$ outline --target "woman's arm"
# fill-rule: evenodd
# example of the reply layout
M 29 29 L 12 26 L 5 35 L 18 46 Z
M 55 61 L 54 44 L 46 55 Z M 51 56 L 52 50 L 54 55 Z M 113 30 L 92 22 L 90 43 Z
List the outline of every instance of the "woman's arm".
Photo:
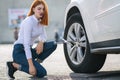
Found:
M 46 41 L 47 37 L 46 32 L 44 26 L 42 26 L 42 31 L 39 37 L 39 43 L 37 45 L 36 49 L 36 53 L 37 53 L 39 54 L 43 52 L 44 42 Z
M 47 36 L 45 28 L 45 26 L 42 26 L 42 31 L 39 37 L 39 41 L 44 42 L 47 40 Z
M 32 27 L 32 24 L 28 21 L 30 20 L 26 21 L 25 21 L 22 26 L 24 31 L 23 30 L 24 35 L 23 33 L 24 41 L 24 43 L 23 43 L 26 56 L 27 60 L 28 60 L 29 68 L 29 72 L 31 75 L 35 75 L 36 74 L 36 70 L 32 61 L 32 55 L 30 47 L 31 43 Z
M 23 43 L 26 56 L 27 59 L 32 58 L 32 54 L 30 49 L 31 41 L 32 36 L 31 38 L 32 34 L 32 25 L 28 19 L 27 21 L 26 21 L 22 24 L 23 32 L 24 33 L 23 36 L 24 42 Z
M 36 53 L 39 54 L 43 52 L 43 48 L 44 42 L 40 41 L 39 42 L 37 45 L 36 49 Z
M 33 64 L 32 59 L 28 59 L 29 69 L 29 73 L 34 76 L 36 75 L 36 70 Z

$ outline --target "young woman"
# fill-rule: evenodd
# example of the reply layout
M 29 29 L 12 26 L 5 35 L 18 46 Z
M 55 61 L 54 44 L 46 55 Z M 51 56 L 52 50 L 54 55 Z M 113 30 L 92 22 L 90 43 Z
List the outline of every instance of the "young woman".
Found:
M 45 59 L 56 49 L 57 45 L 52 42 L 45 42 L 46 40 L 46 33 L 44 27 L 48 25 L 48 8 L 46 2 L 43 0 L 34 0 L 32 4 L 29 12 L 27 17 L 23 21 L 21 24 L 19 33 L 18 40 L 14 43 L 13 56 L 13 62 L 7 62 L 8 72 L 9 77 L 12 78 L 16 78 L 13 76 L 15 71 L 19 70 L 27 73 L 40 78 L 46 76 L 47 74 L 46 70 L 42 66 L 38 61 L 43 61 Z M 37 38 L 39 38 L 39 41 L 35 49 L 32 49 L 32 44 L 33 46 L 34 40 Z

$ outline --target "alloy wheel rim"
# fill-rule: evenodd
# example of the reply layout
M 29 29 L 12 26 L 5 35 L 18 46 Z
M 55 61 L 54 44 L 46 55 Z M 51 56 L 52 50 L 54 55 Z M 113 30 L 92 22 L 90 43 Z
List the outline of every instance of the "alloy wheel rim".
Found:
M 81 63 L 84 57 L 86 51 L 87 45 L 86 47 L 87 43 L 86 38 L 85 31 L 81 24 L 77 23 L 73 23 L 70 27 L 68 31 L 67 37 L 67 41 L 69 42 L 67 45 L 67 47 L 68 55 L 73 64 L 78 65 Z

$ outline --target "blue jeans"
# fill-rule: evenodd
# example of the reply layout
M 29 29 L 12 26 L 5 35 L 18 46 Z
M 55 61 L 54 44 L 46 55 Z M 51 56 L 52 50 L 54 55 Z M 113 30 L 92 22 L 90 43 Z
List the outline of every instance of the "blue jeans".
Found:
M 52 54 L 52 52 L 56 49 L 57 45 L 55 44 L 53 43 L 55 42 L 50 41 L 52 42 L 46 42 L 44 43 L 43 52 L 42 53 L 38 55 L 36 52 L 36 50 L 31 48 L 32 56 L 32 60 L 37 72 L 36 77 L 40 77 L 40 78 L 45 76 L 46 74 L 47 76 L 47 73 L 44 67 L 39 63 L 35 60 L 37 58 L 43 61 L 45 59 L 51 54 Z M 21 71 L 25 72 L 29 74 L 29 67 L 27 59 L 25 53 L 24 49 L 23 44 L 16 44 L 14 45 L 13 54 L 13 60 L 16 64 L 17 63 L 21 65 Z

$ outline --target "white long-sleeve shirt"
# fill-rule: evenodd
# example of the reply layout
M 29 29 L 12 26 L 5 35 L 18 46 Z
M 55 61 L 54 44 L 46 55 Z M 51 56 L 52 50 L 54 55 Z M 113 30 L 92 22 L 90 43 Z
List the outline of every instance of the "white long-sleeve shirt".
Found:
M 37 37 L 39 40 L 40 41 L 46 41 L 47 38 L 45 28 L 44 29 L 45 26 L 40 24 L 36 17 L 33 15 L 31 16 L 30 16 L 24 19 L 21 24 L 20 27 L 18 38 L 18 40 L 13 44 L 23 44 L 24 46 L 25 53 L 26 55 L 27 60 L 28 59 L 32 58 L 31 49 L 30 51 L 30 46 L 33 45 L 34 42 Z

